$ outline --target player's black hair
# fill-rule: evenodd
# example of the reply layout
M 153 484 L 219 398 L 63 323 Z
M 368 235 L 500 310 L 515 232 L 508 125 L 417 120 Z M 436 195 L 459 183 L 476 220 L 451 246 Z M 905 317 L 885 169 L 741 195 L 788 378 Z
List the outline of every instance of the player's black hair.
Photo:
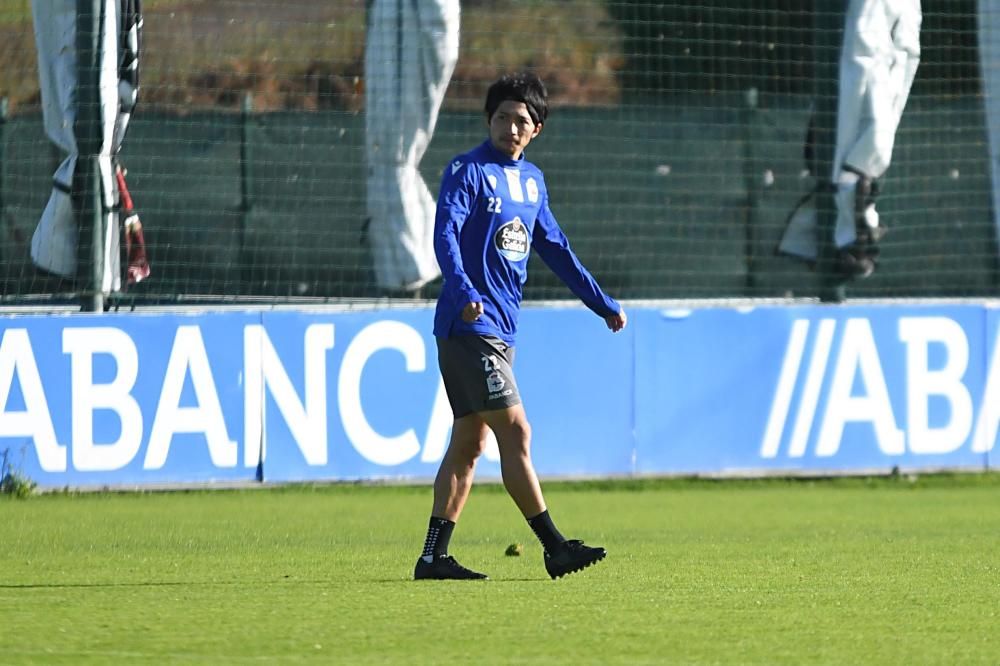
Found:
M 545 123 L 548 113 L 547 91 L 544 84 L 538 76 L 529 72 L 524 72 L 503 76 L 491 85 L 487 92 L 485 106 L 487 118 L 491 119 L 496 110 L 502 102 L 510 100 L 524 103 L 533 121 L 536 125 Z

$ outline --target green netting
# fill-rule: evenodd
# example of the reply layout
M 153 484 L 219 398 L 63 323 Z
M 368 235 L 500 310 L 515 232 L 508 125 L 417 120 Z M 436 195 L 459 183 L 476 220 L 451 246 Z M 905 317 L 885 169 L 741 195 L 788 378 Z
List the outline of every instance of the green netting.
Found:
M 633 106 L 614 110 L 559 110 L 530 156 L 545 170 L 554 211 L 583 261 L 610 288 L 628 298 L 735 296 L 747 293 L 746 239 L 746 189 L 742 173 L 743 129 L 738 112 L 704 107 L 676 108 Z M 547 270 L 535 270 L 530 274 L 527 295 L 542 298 L 566 297 L 567 291 Z
M 463 3 L 462 50 L 432 142 L 419 168 L 433 194 L 447 160 L 486 138 L 480 98 L 499 72 L 529 66 L 549 81 L 554 107 L 550 121 L 528 154 L 546 173 L 553 208 L 577 252 L 609 292 L 622 298 L 809 297 L 820 294 L 825 279 L 815 266 L 775 253 L 789 213 L 814 182 L 804 174 L 803 143 L 816 92 L 830 89 L 814 38 L 823 3 L 761 0 L 737 5 L 719 0 L 691 3 L 617 2 L 544 3 L 525 0 Z M 359 0 L 328 6 L 300 1 L 163 2 L 147 5 L 143 95 L 121 155 L 144 225 L 154 275 L 125 295 L 154 302 L 200 298 L 347 299 L 385 297 L 375 284 L 367 236 L 364 88 L 365 3 Z M 848 286 L 851 297 L 985 296 L 997 294 L 997 252 L 976 37 L 976 3 L 971 0 L 925 0 L 920 68 L 897 136 L 892 165 L 883 179 L 878 209 L 890 229 L 875 276 Z M 49 195 L 52 173 L 60 159 L 42 133 L 33 59 L 11 53 L 0 87 L 12 104 L 0 142 L 0 297 L 10 303 L 52 289 L 27 259 L 31 234 Z M 27 2 L 21 10 L 0 15 L 0 35 L 7 45 L 33 46 Z M 566 288 L 536 260 L 525 292 L 529 299 L 569 298 Z M 526 31 L 517 49 L 502 38 L 512 21 Z M 433 297 L 438 286 L 432 282 L 417 295 Z
M 996 293 L 996 241 L 990 201 L 989 167 L 983 133 L 982 109 L 971 99 L 936 102 L 918 97 L 903 116 L 893 165 L 884 180 L 878 208 L 889 233 L 882 242 L 882 256 L 878 272 L 871 279 L 851 284 L 851 293 L 857 296 L 878 297 L 984 296 Z M 820 277 L 813 266 L 774 253 L 791 209 L 812 188 L 813 179 L 806 177 L 802 146 L 810 111 L 807 98 L 777 100 L 785 108 L 759 110 L 753 114 L 749 187 L 754 187 L 753 293 L 764 296 L 815 296 L 820 292 Z M 943 139 L 930 144 L 920 139 L 934 133 Z
M 556 213 L 579 255 L 607 287 L 627 298 L 815 296 L 819 280 L 809 264 L 774 253 L 789 213 L 813 182 L 803 174 L 802 142 L 809 113 L 806 99 L 785 98 L 752 112 L 699 108 L 651 109 L 560 109 L 530 156 L 545 170 Z M 252 115 L 201 113 L 181 117 L 144 113 L 135 119 L 123 157 L 132 193 L 140 208 L 156 277 L 132 290 L 134 295 L 161 298 L 202 296 L 375 297 L 365 233 L 362 117 L 332 112 Z M 937 104 L 918 100 L 901 127 L 897 163 L 885 180 L 879 209 L 890 229 L 879 273 L 856 286 L 856 293 L 871 296 L 986 295 L 995 292 L 995 242 L 981 111 L 969 100 Z M 8 122 L 4 134 L 2 278 L 5 296 L 31 292 L 35 276 L 26 257 L 35 221 L 47 198 L 56 159 L 42 138 L 39 118 L 22 117 Z M 467 133 L 437 135 L 423 167 L 427 182 L 435 188 L 440 175 L 434 168 L 470 143 Z M 526 287 L 527 298 L 562 298 L 568 292 L 541 264 Z M 478 131 L 478 114 L 444 114 L 442 125 Z M 906 139 L 940 130 L 948 121 L 947 140 L 934 145 Z M 593 137 L 598 129 L 604 133 L 581 148 L 579 136 Z
M 0 199 L 2 206 L 0 221 L 3 233 L 0 237 L 0 283 L 4 296 L 16 296 L 32 289 L 34 270 L 29 259 L 30 240 L 39 216 L 47 201 L 51 190 L 53 173 L 59 163 L 59 158 L 45 137 L 39 118 L 33 116 L 13 117 L 0 124 Z
M 304 113 L 278 113 L 255 116 L 249 124 L 248 175 L 249 211 L 243 248 L 243 260 L 249 280 L 248 289 L 251 293 L 281 296 L 349 297 L 370 294 L 372 281 L 367 250 L 362 242 L 365 216 L 363 169 L 363 116 L 331 112 L 326 114 Z

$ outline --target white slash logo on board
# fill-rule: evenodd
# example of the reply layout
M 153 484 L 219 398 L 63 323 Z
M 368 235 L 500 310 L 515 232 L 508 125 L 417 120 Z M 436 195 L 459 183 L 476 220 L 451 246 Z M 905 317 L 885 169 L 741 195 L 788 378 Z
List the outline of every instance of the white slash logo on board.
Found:
M 994 343 L 981 396 L 976 395 L 980 412 L 975 414 L 974 397 L 965 383 L 970 355 L 969 342 L 964 329 L 957 321 L 943 316 L 899 317 L 892 342 L 902 343 L 906 373 L 894 373 L 903 380 L 888 384 L 883 369 L 882 354 L 898 356 L 898 351 L 887 349 L 891 343 L 883 337 L 881 355 L 868 318 L 820 319 L 812 329 L 810 319 L 797 319 L 792 326 L 760 448 L 761 458 L 776 458 L 783 448 L 788 458 L 802 458 L 810 449 L 816 457 L 832 457 L 840 450 L 846 426 L 853 423 L 868 425 L 878 449 L 886 456 L 915 455 L 945 455 L 968 445 L 974 454 L 992 451 L 1000 424 L 1000 335 Z M 894 411 L 891 388 L 905 395 L 896 395 L 896 407 L 906 415 L 898 420 Z M 938 407 L 932 419 L 931 403 Z

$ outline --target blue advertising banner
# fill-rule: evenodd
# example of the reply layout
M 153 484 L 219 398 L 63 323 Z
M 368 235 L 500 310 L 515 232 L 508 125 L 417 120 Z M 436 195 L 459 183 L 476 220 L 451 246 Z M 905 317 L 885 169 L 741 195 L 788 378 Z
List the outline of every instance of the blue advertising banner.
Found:
M 451 425 L 451 412 L 440 385 L 431 326 L 431 309 L 308 315 L 292 313 L 266 313 L 263 327 L 273 343 L 282 342 L 280 358 L 264 367 L 264 480 L 272 481 L 336 479 L 371 479 L 397 477 L 432 477 L 446 445 Z M 286 370 L 291 380 L 275 381 Z
M 453 417 L 438 370 L 431 309 L 333 314 L 265 313 L 263 321 L 268 340 L 283 342 L 281 357 L 270 350 L 261 357 L 275 360 L 264 368 L 264 481 L 318 480 L 323 479 L 433 478 L 447 447 Z M 591 475 L 624 474 L 631 471 L 631 345 L 627 335 L 611 336 L 601 320 L 588 311 L 576 309 L 542 310 L 527 308 L 522 314 L 515 364 L 522 397 L 533 423 L 533 459 L 540 475 Z M 500 478 L 499 453 L 494 439 L 477 467 L 477 477 Z
M 974 450 L 983 452 L 985 457 L 984 465 L 994 470 L 1000 459 L 1000 452 L 996 448 L 1000 423 L 1000 311 L 995 307 L 987 307 L 985 311 L 986 315 L 985 330 L 987 345 L 985 360 L 987 371 L 986 384 L 982 389 L 978 403 L 980 410 L 977 420 L 974 436 Z
M 892 468 L 983 468 L 991 442 L 973 440 L 978 428 L 995 429 L 996 416 L 980 409 L 987 369 L 987 343 L 982 306 L 915 307 L 883 306 L 855 307 L 771 307 L 755 308 L 644 311 L 636 327 L 637 389 L 636 455 L 639 473 L 814 473 L 886 471 Z M 990 333 L 990 346 L 996 345 L 995 325 Z
M 240 348 L 232 345 L 233 336 L 256 316 L 242 313 L 220 313 L 211 315 L 94 315 L 9 317 L 0 321 L 3 333 L 0 342 L 0 451 L 7 450 L 9 463 L 18 466 L 38 484 L 45 487 L 154 484 L 249 480 L 256 478 L 257 465 L 244 466 L 240 452 L 243 426 L 243 358 Z
M 586 309 L 530 309 L 522 311 L 515 371 L 528 417 L 532 424 L 532 454 L 538 474 L 552 476 L 601 476 L 630 474 L 634 471 L 635 371 L 634 339 L 637 329 L 630 326 L 618 333 L 611 333 L 602 320 Z
M 634 308 L 626 331 L 612 336 L 599 318 L 583 308 L 527 307 L 522 313 L 515 370 L 533 432 L 532 451 L 537 470 L 544 478 L 682 474 L 849 474 L 900 470 L 985 469 L 993 453 L 1000 421 L 1000 315 L 985 305 L 907 305 L 712 307 L 684 309 Z M 377 311 L 289 311 L 31 316 L 0 318 L 0 449 L 7 461 L 43 487 L 132 487 L 232 482 L 432 478 L 449 442 L 452 414 L 438 373 L 430 307 Z M 479 478 L 500 478 L 499 454 L 493 440 L 477 470 Z

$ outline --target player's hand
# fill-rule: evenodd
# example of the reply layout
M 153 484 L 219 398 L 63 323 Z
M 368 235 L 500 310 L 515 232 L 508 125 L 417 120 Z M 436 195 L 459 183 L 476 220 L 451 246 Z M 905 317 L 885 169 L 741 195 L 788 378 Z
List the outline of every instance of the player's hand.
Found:
M 461 315 L 463 320 L 468 323 L 471 323 L 479 319 L 479 318 L 483 313 L 483 304 L 480 302 L 470 302 L 464 307 Z
M 623 309 L 619 313 L 606 317 L 605 320 L 607 327 L 613 332 L 617 332 L 625 328 L 627 321 L 627 317 Z

